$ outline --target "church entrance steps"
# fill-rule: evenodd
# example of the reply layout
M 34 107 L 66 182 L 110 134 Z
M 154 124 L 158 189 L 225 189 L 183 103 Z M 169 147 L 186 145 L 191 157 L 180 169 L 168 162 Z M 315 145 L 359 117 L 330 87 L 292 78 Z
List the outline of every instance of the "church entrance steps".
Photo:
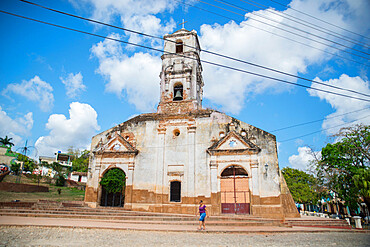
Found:
M 165 217 L 155 216 L 127 216 L 129 215 L 121 216 L 104 215 L 92 214 L 76 214 L 64 213 L 60 211 L 56 212 L 13 212 L 4 212 L 0 212 L 0 216 L 10 216 L 27 217 L 50 218 L 61 218 L 80 219 L 84 219 L 88 220 L 90 219 L 102 221 L 129 223 L 152 224 L 192 225 L 198 225 L 198 217 L 173 217 L 169 216 Z M 283 226 L 279 221 L 263 220 L 228 220 L 222 219 L 222 220 L 215 218 L 211 217 L 207 219 L 207 225 L 214 225 L 237 226 Z
M 8 208 L 4 207 L 0 209 L 0 216 L 6 216 L 56 218 L 87 219 L 91 219 L 103 221 L 107 220 L 121 222 L 130 223 L 155 224 L 175 224 L 198 225 L 198 216 L 192 215 L 171 214 L 163 213 L 154 213 L 131 211 L 109 208 L 98 208 L 94 209 L 85 207 L 68 208 L 52 207 L 41 209 L 37 207 L 33 208 Z M 250 216 L 212 216 L 207 219 L 207 224 L 212 225 L 239 226 L 285 226 L 290 227 L 286 224 L 282 224 L 280 220 L 272 219 L 266 219 Z
M 93 220 L 101 222 L 113 222 L 125 224 L 171 225 L 185 225 L 194 226 L 198 225 L 198 216 L 192 215 L 175 214 L 132 211 L 125 210 L 121 208 L 104 207 L 92 208 L 80 206 L 76 207 L 71 207 L 50 203 L 42 209 L 38 206 L 28 207 L 9 207 L 3 205 L 0 209 L 0 216 L 13 217 L 11 216 L 22 217 L 45 218 L 85 220 Z M 348 229 L 352 228 L 344 220 L 328 219 L 305 216 L 301 218 L 294 218 L 283 221 L 279 219 L 269 219 L 246 215 L 224 215 L 220 216 L 212 216 L 206 219 L 207 225 L 212 226 L 238 227 L 239 226 L 253 226 L 260 227 L 264 226 L 289 227 L 314 227 L 327 228 Z
M 339 228 L 344 228 L 351 229 L 351 226 L 345 221 L 347 220 L 337 219 L 331 219 L 316 217 L 304 216 L 301 218 L 297 218 L 287 219 L 286 218 L 285 223 L 291 226 L 295 226 L 314 227 L 323 227 L 334 228 L 332 227 Z
M 153 223 L 149 224 L 144 222 L 132 223 L 133 222 L 111 221 L 105 220 L 83 219 L 59 218 L 29 217 L 0 216 L 0 227 L 5 226 L 19 226 L 23 227 L 26 226 L 31 227 L 35 226 L 42 227 L 49 227 L 81 229 L 111 229 L 116 230 L 151 231 L 176 232 L 190 232 L 202 234 L 207 233 L 220 233 L 243 234 L 258 234 L 301 233 L 305 232 L 307 233 L 338 232 L 356 232 L 369 233 L 369 231 L 350 229 L 327 228 L 313 227 L 291 227 L 269 226 L 247 226 L 211 225 L 207 223 L 207 231 L 197 231 L 198 225 L 186 224 L 159 224 Z

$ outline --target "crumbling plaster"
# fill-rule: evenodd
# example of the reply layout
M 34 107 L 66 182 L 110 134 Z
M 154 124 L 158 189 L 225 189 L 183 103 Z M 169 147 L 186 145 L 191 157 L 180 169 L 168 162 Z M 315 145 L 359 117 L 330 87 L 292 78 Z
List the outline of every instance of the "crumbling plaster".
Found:
M 112 165 L 121 168 L 127 175 L 127 185 L 161 194 L 169 194 L 169 181 L 178 180 L 182 182 L 182 196 L 187 197 L 205 196 L 210 197 L 212 193 L 220 192 L 220 180 L 221 172 L 230 165 L 240 165 L 250 174 L 250 191 L 254 194 L 262 197 L 279 196 L 279 180 L 275 140 L 274 136 L 255 127 L 237 120 L 217 111 L 212 111 L 209 115 L 196 117 L 188 115 L 174 116 L 163 114 L 154 114 L 150 116 L 138 116 L 138 121 L 132 120 L 124 123 L 93 137 L 92 144 L 93 149 L 100 140 L 104 143 L 109 142 L 108 137 L 117 132 L 118 134 L 129 133 L 133 139 L 127 141 L 135 143 L 138 154 L 130 158 L 105 158 L 98 155 L 93 155 L 90 175 L 95 179 L 89 179 L 88 186 L 98 189 L 98 178 Z M 206 150 L 221 138 L 220 132 L 227 134 L 230 130 L 230 123 L 234 123 L 235 132 L 246 131 L 246 138 L 253 137 L 254 143 L 262 150 L 257 154 L 247 155 L 231 155 L 211 156 Z M 216 181 L 211 181 L 211 162 L 213 162 L 217 169 Z M 130 178 L 129 165 L 133 165 L 133 171 Z M 267 174 L 265 170 L 265 163 L 269 164 Z M 175 129 L 180 132 L 179 136 L 174 135 Z M 216 182 L 217 186 L 211 186 Z

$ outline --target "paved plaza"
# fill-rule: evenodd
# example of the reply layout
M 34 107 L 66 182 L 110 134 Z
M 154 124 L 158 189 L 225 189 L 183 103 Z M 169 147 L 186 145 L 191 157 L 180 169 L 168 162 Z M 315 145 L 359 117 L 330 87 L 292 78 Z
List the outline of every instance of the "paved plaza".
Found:
M 32 227 L 19 226 L 15 227 L 1 226 L 0 229 L 0 246 L 87 246 L 91 247 L 98 246 L 147 246 L 236 246 L 321 246 L 370 246 L 370 234 L 358 232 L 294 233 L 273 233 L 267 234 L 257 233 L 249 234 L 189 232 L 169 232 L 147 231 L 120 230 L 98 229 L 68 228 Z

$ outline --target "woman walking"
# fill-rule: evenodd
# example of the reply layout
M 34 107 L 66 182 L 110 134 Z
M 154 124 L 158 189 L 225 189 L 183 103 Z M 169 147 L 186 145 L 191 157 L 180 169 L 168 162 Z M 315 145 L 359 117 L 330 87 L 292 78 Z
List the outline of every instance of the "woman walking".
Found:
M 200 202 L 199 211 L 200 218 L 199 219 L 199 226 L 198 230 L 203 230 L 207 229 L 205 227 L 205 218 L 208 217 L 208 213 L 206 207 L 207 206 L 203 203 L 202 199 Z

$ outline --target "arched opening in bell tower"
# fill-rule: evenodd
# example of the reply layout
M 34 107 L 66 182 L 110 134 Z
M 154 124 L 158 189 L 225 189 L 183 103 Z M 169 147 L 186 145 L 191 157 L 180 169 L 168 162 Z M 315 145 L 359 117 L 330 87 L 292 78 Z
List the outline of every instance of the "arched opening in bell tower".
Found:
M 183 85 L 180 83 L 178 83 L 174 85 L 174 96 L 173 101 L 178 101 L 183 100 Z
M 181 40 L 177 40 L 176 43 L 176 53 L 182 53 L 183 51 L 183 41 Z

